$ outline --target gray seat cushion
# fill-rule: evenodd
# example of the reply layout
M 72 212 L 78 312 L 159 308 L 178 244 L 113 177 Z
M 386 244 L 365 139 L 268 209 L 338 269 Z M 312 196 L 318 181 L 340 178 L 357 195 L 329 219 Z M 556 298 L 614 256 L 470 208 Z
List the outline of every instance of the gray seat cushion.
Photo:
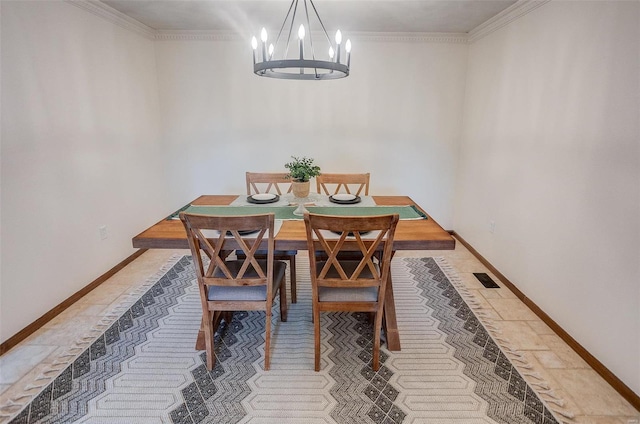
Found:
M 373 302 L 377 301 L 378 293 L 378 287 L 347 288 L 320 287 L 318 289 L 319 302 L 354 302 L 358 301 L 365 302 Z
M 357 288 L 347 287 L 343 288 L 337 287 L 318 287 L 319 302 L 339 302 L 360 301 L 373 302 L 377 301 L 378 293 L 378 287 L 367 287 Z M 358 265 L 360 261 L 339 261 L 348 277 L 351 275 Z M 373 277 L 368 267 L 366 267 L 357 278 L 364 279 Z M 333 265 L 327 274 L 327 278 L 339 278 L 339 274 Z M 319 273 L 327 262 L 317 262 L 317 272 Z
M 293 256 L 297 255 L 297 250 L 274 250 L 274 257 L 283 256 Z M 260 249 L 256 251 L 255 256 L 258 257 L 266 257 L 269 251 Z M 244 257 L 245 253 L 241 250 L 236 250 L 236 255 L 239 257 Z
M 208 300 L 251 301 L 262 301 L 266 300 L 266 286 L 209 286 L 208 295 Z M 286 263 L 281 261 L 274 261 L 274 267 L 273 290 L 274 293 L 285 277 Z M 244 261 L 225 261 L 233 275 L 236 275 Z M 251 265 L 245 274 L 245 278 L 257 278 L 258 275 Z M 214 277 L 225 278 L 224 272 L 216 268 L 213 275 Z M 266 261 L 258 261 L 266 273 Z

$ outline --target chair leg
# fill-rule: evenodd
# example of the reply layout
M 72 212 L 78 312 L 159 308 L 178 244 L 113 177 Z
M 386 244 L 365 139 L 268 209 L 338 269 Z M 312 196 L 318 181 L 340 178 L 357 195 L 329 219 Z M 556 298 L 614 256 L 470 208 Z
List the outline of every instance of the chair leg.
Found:
M 211 311 L 206 311 L 203 315 L 203 320 L 202 324 L 205 337 L 206 361 L 206 366 L 209 371 L 213 370 L 215 365 L 214 344 L 214 334 L 213 323 L 214 313 Z
M 288 314 L 287 307 L 288 309 L 287 302 L 286 285 L 286 281 L 284 278 L 279 288 L 280 300 L 280 318 L 282 322 L 286 322 L 287 320 L 287 312 Z
M 374 335 L 372 361 L 372 367 L 373 371 L 378 371 L 380 366 L 380 344 L 382 321 L 382 312 L 378 311 L 375 315 L 374 331 Z
M 314 304 L 313 312 L 314 330 L 314 334 L 315 368 L 316 372 L 320 371 L 320 358 L 321 354 L 320 349 L 321 351 L 320 338 L 320 319 L 319 308 Z
M 291 299 L 292 303 L 297 303 L 297 292 L 296 269 L 296 257 L 297 256 L 293 255 L 289 257 L 290 267 L 290 279 L 291 295 Z
M 270 347 L 271 325 L 271 307 L 272 306 L 268 305 L 266 311 L 265 321 L 265 349 L 264 370 L 267 371 L 270 369 Z

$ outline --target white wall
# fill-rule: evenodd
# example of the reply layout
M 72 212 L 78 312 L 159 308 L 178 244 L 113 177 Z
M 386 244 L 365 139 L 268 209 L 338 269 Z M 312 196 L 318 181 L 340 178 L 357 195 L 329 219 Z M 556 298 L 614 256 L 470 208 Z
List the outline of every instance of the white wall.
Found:
M 164 154 L 160 141 L 160 116 L 153 41 L 119 27 L 68 3 L 57 1 L 2 1 L 1 18 L 2 89 L 1 154 L 1 264 L 0 341 L 4 341 L 134 252 L 130 239 L 170 209 L 164 191 Z M 98 227 L 108 225 L 108 238 L 101 242 Z
M 446 228 L 456 230 L 634 391 L 640 394 L 640 248 L 639 59 L 638 2 L 551 2 L 471 45 L 354 39 L 352 75 L 347 80 L 314 82 L 279 81 L 255 77 L 250 71 L 251 52 L 245 41 L 151 41 L 64 2 L 1 2 L 2 97 L 0 342 L 7 339 L 131 253 L 131 236 L 201 193 L 243 192 L 245 170 L 282 171 L 291 154 L 313 156 L 326 172 L 371 171 L 374 193 L 409 194 Z M 100 242 L 98 226 L 109 226 L 109 239 Z M 494 235 L 487 230 L 491 219 L 497 224 Z M 462 148 L 458 146 L 462 117 Z
M 251 74 L 251 50 L 245 41 L 152 41 L 63 1 L 22 2 L 2 1 L 2 100 L 1 193 L 2 207 L 0 341 L 4 341 L 132 253 L 131 238 L 160 218 L 202 193 L 243 193 L 245 170 L 282 171 L 291 155 L 312 156 L 325 172 L 371 171 L 374 193 L 410 195 L 445 227 L 451 228 L 454 178 L 464 91 L 467 46 L 463 44 L 359 40 L 353 37 L 352 75 L 347 80 L 312 82 L 269 80 Z M 109 238 L 100 241 L 98 227 L 108 225 Z
M 552 1 L 470 46 L 463 132 L 455 204 L 455 230 L 561 326 L 633 390 L 640 394 L 640 155 L 639 102 L 640 2 L 576 2 Z M 489 233 L 489 221 L 495 221 L 495 233 Z
M 313 157 L 325 172 L 371 172 L 372 192 L 378 194 L 407 194 L 424 207 L 444 228 L 451 229 L 454 182 L 464 91 L 467 45 L 425 41 L 413 42 L 373 41 L 353 38 L 352 73 L 347 79 L 328 81 L 297 81 L 260 78 L 252 74 L 251 51 L 248 41 L 218 41 L 212 40 L 158 41 L 156 45 L 160 93 L 166 145 L 170 146 L 171 156 L 184 166 L 174 168 L 172 177 L 175 205 L 182 205 L 202 193 L 244 193 L 244 171 L 286 171 L 284 165 L 292 155 Z

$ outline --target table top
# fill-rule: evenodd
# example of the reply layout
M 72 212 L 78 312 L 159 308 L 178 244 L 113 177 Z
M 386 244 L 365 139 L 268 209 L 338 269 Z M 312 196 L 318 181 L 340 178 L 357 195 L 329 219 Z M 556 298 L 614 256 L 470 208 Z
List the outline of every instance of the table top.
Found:
M 455 239 L 436 222 L 408 196 L 372 196 L 377 206 L 402 206 L 413 205 L 425 215 L 427 219 L 402 220 L 398 222 L 394 240 L 394 250 L 453 250 L 455 246 Z M 134 248 L 166 248 L 185 249 L 189 248 L 184 227 L 180 220 L 163 218 L 163 219 L 134 237 L 132 241 Z M 284 220 L 275 238 L 275 248 L 279 250 L 305 250 L 307 246 L 304 220 Z M 238 195 L 203 195 L 192 201 L 189 205 L 200 206 L 220 206 L 229 205 L 239 197 Z

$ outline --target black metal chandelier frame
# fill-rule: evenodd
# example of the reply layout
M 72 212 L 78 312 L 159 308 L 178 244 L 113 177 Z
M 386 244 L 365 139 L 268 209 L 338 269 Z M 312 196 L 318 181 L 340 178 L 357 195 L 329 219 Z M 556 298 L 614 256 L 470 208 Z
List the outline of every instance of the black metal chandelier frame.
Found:
M 275 42 L 267 48 L 267 33 L 265 28 L 262 29 L 261 37 L 262 45 L 262 61 L 256 62 L 256 52 L 258 45 L 256 37 L 252 38 L 254 73 L 259 76 L 283 79 L 312 80 L 323 80 L 343 78 L 349 76 L 351 43 L 348 39 L 345 46 L 346 54 L 346 63 L 340 63 L 341 49 L 341 34 L 339 29 L 336 34 L 335 61 L 332 56 L 334 46 L 319 15 L 313 0 L 303 0 L 306 26 L 309 30 L 309 43 L 311 51 L 311 59 L 304 59 L 304 41 L 305 31 L 302 24 L 298 32 L 299 40 L 299 59 L 287 59 L 288 52 L 298 7 L 299 0 L 292 0 Z M 309 13 L 309 8 L 306 2 L 310 3 L 330 46 L 330 60 L 323 60 L 317 59 L 312 37 Z M 289 31 L 284 51 L 283 59 L 273 59 L 275 51 L 290 17 Z

